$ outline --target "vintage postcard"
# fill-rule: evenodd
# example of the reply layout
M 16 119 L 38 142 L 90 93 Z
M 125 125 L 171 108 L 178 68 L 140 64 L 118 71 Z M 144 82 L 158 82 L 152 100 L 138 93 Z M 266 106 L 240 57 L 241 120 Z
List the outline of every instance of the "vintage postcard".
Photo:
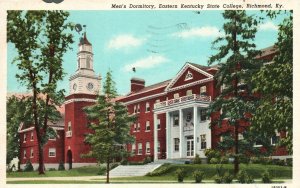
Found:
M 259 187 L 282 188 L 299 187 L 299 146 L 297 137 L 299 130 L 296 125 L 298 118 L 298 71 L 299 15 L 300 3 L 296 1 L 272 0 L 200 1 L 147 1 L 48 0 L 15 0 L 0 2 L 1 30 L 1 122 L 1 187 L 11 187 L 15 184 L 36 184 L 43 186 L 58 186 L 62 184 L 99 186 L 138 186 L 142 184 L 148 186 L 167 186 L 242 187 Z

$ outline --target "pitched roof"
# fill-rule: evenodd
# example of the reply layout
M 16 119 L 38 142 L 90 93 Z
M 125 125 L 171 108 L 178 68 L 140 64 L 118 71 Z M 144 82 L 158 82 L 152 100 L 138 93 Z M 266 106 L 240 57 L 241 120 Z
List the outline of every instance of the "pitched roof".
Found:
M 167 80 L 151 85 L 147 86 L 142 89 L 135 92 L 132 92 L 127 95 L 128 96 L 133 95 L 131 94 L 136 94 L 146 92 L 151 90 L 156 89 L 167 86 L 168 84 L 171 80 L 170 78 L 169 80 Z
M 258 56 L 261 57 L 268 56 L 268 55 L 276 53 L 278 50 L 278 48 L 274 45 L 271 46 L 260 50 L 262 52 L 261 55 Z
M 86 32 L 85 31 L 84 35 L 80 40 L 79 45 L 91 45 L 91 44 L 88 40 L 86 36 Z
M 218 68 L 218 66 L 217 65 L 209 66 L 200 65 L 195 63 L 187 62 L 187 63 L 192 65 L 204 71 L 208 71 L 206 70 L 213 68 Z

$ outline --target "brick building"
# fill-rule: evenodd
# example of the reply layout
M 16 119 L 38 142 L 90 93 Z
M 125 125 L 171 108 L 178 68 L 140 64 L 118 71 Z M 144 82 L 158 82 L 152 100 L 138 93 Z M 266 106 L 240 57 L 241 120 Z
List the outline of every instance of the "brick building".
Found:
M 216 87 L 214 76 L 218 69 L 214 67 L 203 66 L 198 64 L 187 62 L 172 79 L 148 86 L 145 85 L 145 80 L 138 78 L 132 78 L 130 82 L 131 88 L 129 94 L 118 99 L 128 107 L 128 112 L 138 115 L 138 120 L 131 127 L 130 133 L 135 137 L 135 142 L 127 147 L 134 154 L 128 159 L 132 161 L 142 161 L 148 156 L 158 159 L 183 159 L 194 158 L 197 153 L 201 158 L 205 158 L 204 150 L 208 148 L 215 148 L 222 138 L 222 132 L 227 131 L 224 128 L 220 129 L 216 128 L 210 129 L 209 126 L 211 118 L 207 116 L 207 110 L 209 103 L 217 97 L 219 91 Z M 57 168 L 59 162 L 64 161 L 66 169 L 83 166 L 96 164 L 96 161 L 92 159 L 82 158 L 81 154 L 88 152 L 90 147 L 84 143 L 85 134 L 91 132 L 86 128 L 87 121 L 85 113 L 83 111 L 83 107 L 94 104 L 97 95 L 100 91 L 100 85 L 101 77 L 96 75 L 93 69 L 93 57 L 92 46 L 85 34 L 79 44 L 77 71 L 70 78 L 70 93 L 66 98 L 64 105 L 63 120 L 55 125 L 51 125 L 57 132 L 59 136 L 57 138 L 49 140 L 44 149 L 45 163 L 46 168 Z M 37 156 L 37 146 L 34 129 L 33 127 L 27 128 L 20 127 L 19 131 L 21 136 L 21 167 L 23 167 L 27 160 L 31 160 L 36 170 L 38 163 Z M 263 49 L 261 57 L 271 61 L 276 52 L 273 48 Z M 274 152 L 274 157 L 280 158 L 288 156 L 285 148 L 279 148 Z M 270 142 L 275 142 L 271 137 Z

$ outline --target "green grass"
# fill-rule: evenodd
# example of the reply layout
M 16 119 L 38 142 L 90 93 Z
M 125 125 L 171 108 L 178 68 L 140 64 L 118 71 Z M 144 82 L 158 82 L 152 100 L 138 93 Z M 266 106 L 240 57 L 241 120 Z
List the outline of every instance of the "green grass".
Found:
M 101 168 L 98 166 L 88 166 L 86 167 L 74 168 L 74 169 L 62 171 L 46 171 L 45 175 L 38 175 L 38 173 L 37 171 L 29 172 L 15 172 L 7 173 L 7 177 L 10 178 L 17 178 L 22 177 L 26 178 L 39 177 L 63 177 L 82 176 L 97 176 L 99 171 L 101 173 L 99 174 L 104 174 L 105 169 L 103 168 L 99 169 Z

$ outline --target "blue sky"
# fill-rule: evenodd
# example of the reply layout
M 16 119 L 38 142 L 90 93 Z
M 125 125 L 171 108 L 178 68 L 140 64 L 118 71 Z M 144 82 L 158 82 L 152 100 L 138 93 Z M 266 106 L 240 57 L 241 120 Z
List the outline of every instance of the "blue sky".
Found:
M 203 65 L 207 65 L 207 61 L 210 56 L 215 53 L 211 48 L 211 43 L 217 36 L 222 35 L 221 29 L 224 22 L 222 15 L 222 11 L 201 11 L 200 15 L 192 11 L 71 11 L 69 21 L 82 24 L 87 26 L 87 38 L 93 44 L 94 60 L 94 68 L 95 72 L 103 77 L 110 68 L 113 72 L 113 76 L 119 93 L 123 95 L 129 92 L 130 88 L 130 78 L 137 77 L 145 79 L 147 85 L 149 85 L 169 79 L 175 76 L 182 66 L 187 62 L 197 63 Z M 258 48 L 265 48 L 275 43 L 277 38 L 277 25 L 283 18 L 277 18 L 277 20 L 270 20 L 266 19 L 259 27 L 255 42 Z M 69 50 L 64 57 L 63 67 L 66 74 L 64 80 L 59 83 L 59 88 L 65 88 L 68 96 L 69 81 L 69 77 L 75 72 L 77 64 L 77 47 L 80 35 L 74 31 L 74 39 L 73 50 Z M 8 75 L 7 79 L 8 85 L 7 92 L 26 92 L 26 88 L 19 83 L 15 77 L 17 70 L 16 66 L 11 64 L 13 58 L 17 56 L 16 52 L 13 45 L 9 43 L 7 57 Z M 260 15 L 260 11 L 249 11 L 247 14 Z M 131 71 L 132 67 L 136 67 L 136 72 Z

